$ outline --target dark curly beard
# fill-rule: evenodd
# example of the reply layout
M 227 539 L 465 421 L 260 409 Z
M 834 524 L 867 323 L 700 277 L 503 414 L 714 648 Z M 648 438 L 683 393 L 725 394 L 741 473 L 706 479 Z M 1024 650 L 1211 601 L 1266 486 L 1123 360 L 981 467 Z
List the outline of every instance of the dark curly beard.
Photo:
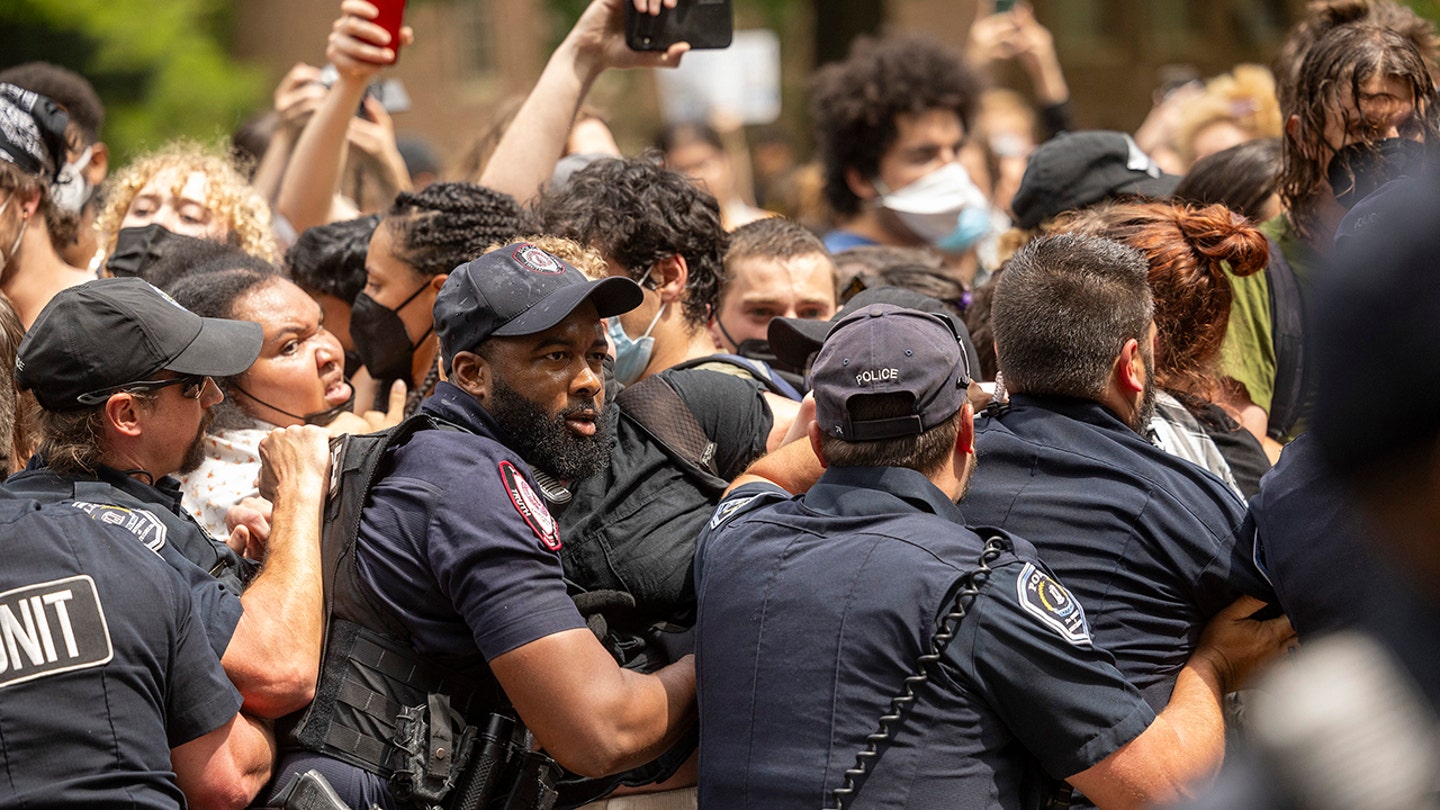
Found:
M 566 408 L 553 415 L 496 376 L 493 381 L 491 395 L 484 407 L 507 434 L 507 445 L 533 467 L 544 471 L 563 481 L 580 480 L 598 472 L 608 465 L 612 444 L 609 427 L 603 419 L 595 419 L 596 433 L 592 436 L 583 436 L 575 433 L 564 423 L 567 416 L 587 410 L 599 414 L 600 406 L 594 399 L 572 400 Z

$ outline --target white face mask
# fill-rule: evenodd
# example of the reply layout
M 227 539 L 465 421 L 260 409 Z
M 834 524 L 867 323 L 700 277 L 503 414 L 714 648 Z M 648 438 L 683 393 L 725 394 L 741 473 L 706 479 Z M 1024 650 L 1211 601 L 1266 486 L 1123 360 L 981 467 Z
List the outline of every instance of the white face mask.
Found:
M 83 153 L 73 162 L 64 165 L 50 188 L 52 199 L 59 208 L 78 214 L 92 197 L 92 186 L 82 173 L 92 160 L 93 146 L 87 146 Z
M 976 186 L 963 166 L 958 163 L 950 163 L 896 190 L 890 191 L 877 179 L 872 182 L 882 194 L 878 204 L 893 212 L 917 237 L 944 250 L 959 251 L 968 247 L 989 231 L 989 206 L 984 192 Z

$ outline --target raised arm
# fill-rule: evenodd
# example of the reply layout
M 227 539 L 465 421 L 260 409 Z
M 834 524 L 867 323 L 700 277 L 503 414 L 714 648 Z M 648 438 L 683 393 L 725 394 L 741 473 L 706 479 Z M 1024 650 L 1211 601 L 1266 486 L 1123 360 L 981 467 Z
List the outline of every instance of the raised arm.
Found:
M 369 83 L 384 65 L 393 61 L 394 54 L 387 31 L 370 21 L 378 15 L 376 7 L 366 0 L 344 0 L 341 5 L 342 16 L 331 26 L 326 55 L 339 73 L 336 81 L 300 135 L 282 181 L 276 205 L 277 211 L 288 220 L 297 233 L 328 221 L 333 199 L 338 188 L 347 148 L 347 133 Z M 408 44 L 412 37 L 409 27 L 402 29 L 402 44 Z
M 624 42 L 624 3 L 632 1 L 638 10 L 658 15 L 662 4 L 661 0 L 593 0 L 548 62 L 537 83 L 502 138 L 479 179 L 480 184 L 515 197 L 523 205 L 528 204 L 547 183 L 562 153 L 577 111 L 596 78 L 607 68 L 674 67 L 689 48 L 688 43 L 677 43 L 664 53 L 631 51 Z M 677 0 L 663 0 L 663 6 L 673 9 Z
M 245 712 L 275 719 L 305 706 L 313 696 L 318 673 L 324 617 L 320 554 L 322 512 L 328 484 L 329 446 L 326 430 L 313 426 L 294 426 L 275 430 L 259 445 L 262 458 L 261 493 L 273 503 L 267 552 L 262 570 L 240 598 L 245 609 L 222 659 L 224 670 L 243 695 Z

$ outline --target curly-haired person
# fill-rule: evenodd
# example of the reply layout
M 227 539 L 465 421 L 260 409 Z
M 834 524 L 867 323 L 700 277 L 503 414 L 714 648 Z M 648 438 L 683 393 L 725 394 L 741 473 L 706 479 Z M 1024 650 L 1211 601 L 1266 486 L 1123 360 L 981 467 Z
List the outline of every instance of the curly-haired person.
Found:
M 961 150 L 971 127 L 980 84 L 956 52 L 931 39 L 915 36 L 858 40 L 846 61 L 828 66 L 817 74 L 812 90 L 811 110 L 825 175 L 824 195 L 836 218 L 836 229 L 824 238 L 831 253 L 854 247 L 878 244 L 907 247 L 932 246 L 953 255 L 966 251 L 988 228 L 987 198 L 961 163 Z
M 107 182 L 104 207 L 96 218 L 107 253 L 114 253 L 120 230 L 158 225 L 172 233 L 225 243 L 266 261 L 277 261 L 280 257 L 271 228 L 271 208 L 222 152 L 181 140 L 165 146 L 130 163 Z

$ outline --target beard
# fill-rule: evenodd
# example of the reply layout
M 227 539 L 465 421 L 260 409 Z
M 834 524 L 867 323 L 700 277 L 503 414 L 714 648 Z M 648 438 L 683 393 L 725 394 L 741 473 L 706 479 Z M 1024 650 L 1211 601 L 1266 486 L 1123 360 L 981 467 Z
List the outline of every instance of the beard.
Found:
M 610 429 L 604 420 L 598 418 L 600 407 L 595 399 L 571 400 L 567 407 L 554 414 L 547 413 L 541 406 L 507 384 L 498 375 L 493 382 L 491 396 L 484 407 L 508 435 L 508 445 L 529 464 L 564 481 L 575 481 L 597 473 L 608 465 L 611 449 Z M 566 425 L 566 417 L 588 411 L 596 414 L 594 436 L 584 436 L 576 433 Z
M 179 470 L 178 474 L 186 474 L 196 471 L 206 458 L 205 437 L 209 428 L 215 419 L 215 414 L 212 408 L 206 408 L 196 435 L 187 449 Z

